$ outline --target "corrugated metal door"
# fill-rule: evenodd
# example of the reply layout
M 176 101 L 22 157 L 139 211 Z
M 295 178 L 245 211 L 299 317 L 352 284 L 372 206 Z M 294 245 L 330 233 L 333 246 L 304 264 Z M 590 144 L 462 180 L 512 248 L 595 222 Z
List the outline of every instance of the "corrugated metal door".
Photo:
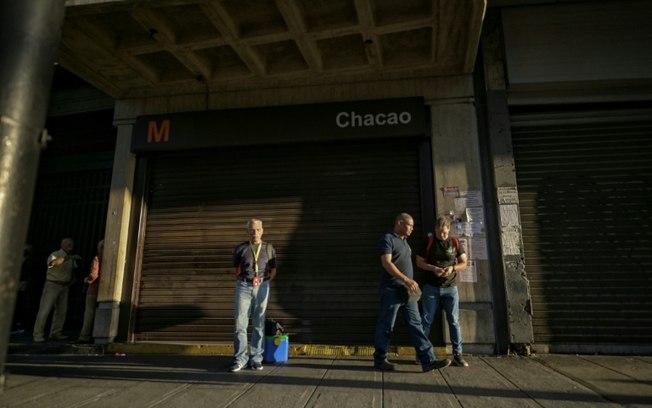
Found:
M 404 210 L 413 214 L 419 227 L 421 202 L 419 164 L 419 141 L 293 145 L 244 148 L 158 155 L 153 160 L 142 259 L 134 340 L 201 340 L 232 342 L 234 281 L 231 250 L 239 243 L 246 240 L 245 223 L 250 216 L 264 219 L 265 240 L 273 243 L 279 255 L 279 273 L 273 284 L 267 316 L 282 322 L 295 342 L 331 344 L 372 344 L 378 304 L 377 288 L 380 268 L 375 242 L 390 228 L 396 214 Z M 406 342 L 407 337 L 400 329 L 396 340 Z M 420 227 L 413 236 L 421 236 Z
M 649 107 L 621 110 L 573 111 L 566 107 L 544 113 L 512 112 L 513 139 L 523 232 L 526 268 L 531 287 L 535 343 L 558 345 L 557 351 L 572 350 L 573 345 L 620 345 L 649 344 L 652 340 L 652 302 L 649 294 L 652 283 L 652 111 Z

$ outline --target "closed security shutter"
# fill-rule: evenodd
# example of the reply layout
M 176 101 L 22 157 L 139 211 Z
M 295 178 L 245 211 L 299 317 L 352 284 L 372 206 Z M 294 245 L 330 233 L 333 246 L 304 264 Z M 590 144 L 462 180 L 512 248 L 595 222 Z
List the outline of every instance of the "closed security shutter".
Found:
M 250 216 L 264 220 L 264 239 L 276 247 L 279 264 L 277 278 L 273 281 L 267 316 L 280 321 L 292 336 L 293 342 L 316 344 L 372 344 L 377 313 L 380 264 L 376 244 L 381 235 L 391 229 L 394 217 L 401 211 L 411 212 L 420 228 L 420 189 L 418 141 L 371 143 L 288 145 L 163 154 L 154 157 L 149 192 L 134 336 L 135 340 L 187 340 L 229 342 L 233 340 L 234 271 L 232 264 L 232 251 L 237 244 L 247 240 L 245 224 Z M 397 334 L 397 341 L 408 342 L 403 327 Z M 419 227 L 413 236 L 422 236 Z
M 649 294 L 652 278 L 652 109 L 647 107 L 623 110 L 573 111 L 566 107 L 558 112 L 512 114 L 514 151 L 522 221 L 526 271 L 531 287 L 535 343 L 551 344 L 551 351 L 573 350 L 568 345 L 596 345 L 607 351 L 606 344 L 619 345 L 649 344 L 652 340 L 652 302 Z

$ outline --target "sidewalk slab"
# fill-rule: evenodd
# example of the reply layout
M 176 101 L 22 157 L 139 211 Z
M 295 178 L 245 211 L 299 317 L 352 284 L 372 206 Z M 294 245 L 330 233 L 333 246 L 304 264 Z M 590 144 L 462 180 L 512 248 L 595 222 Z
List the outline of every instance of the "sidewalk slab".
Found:
M 607 400 L 615 403 L 632 407 L 647 407 L 652 405 L 652 384 L 649 380 L 652 376 L 652 357 L 599 356 L 561 355 L 541 355 L 538 360 L 548 367 L 565 376 L 597 392 Z
M 489 408 L 522 407 L 652 407 L 652 386 L 649 381 L 652 368 L 652 357 L 628 357 L 600 356 L 546 355 L 527 357 L 491 356 L 468 356 L 470 368 L 452 367 L 423 374 L 413 358 L 397 357 L 390 360 L 398 364 L 395 372 L 384 372 L 373 369 L 373 358 L 359 356 L 293 357 L 285 364 L 265 365 L 263 371 L 243 370 L 237 373 L 226 372 L 232 356 L 209 356 L 162 354 L 40 355 L 9 355 L 6 364 L 6 387 L 0 395 L 0 408 L 43 406 L 61 408 L 92 406 L 96 408 L 164 407 L 169 408 L 235 407 L 252 408 L 289 407 L 354 407 L 404 408 L 425 406 L 432 407 Z
M 481 358 L 484 362 L 494 370 L 496 374 L 502 376 L 507 381 L 520 390 L 529 398 L 537 402 L 538 406 L 553 408 L 590 408 L 598 406 L 606 408 L 612 408 L 620 405 L 614 404 L 608 401 L 597 392 L 539 362 L 537 357 L 520 357 L 512 356 L 503 358 Z

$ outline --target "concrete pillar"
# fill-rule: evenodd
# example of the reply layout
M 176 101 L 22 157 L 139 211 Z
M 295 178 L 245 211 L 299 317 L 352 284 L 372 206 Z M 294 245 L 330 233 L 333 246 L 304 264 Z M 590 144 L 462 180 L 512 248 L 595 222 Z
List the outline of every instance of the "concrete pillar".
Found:
M 486 106 L 488 122 L 488 148 L 491 153 L 491 161 L 490 166 L 495 184 L 493 195 L 496 199 L 502 254 L 502 278 L 504 282 L 506 313 L 510 350 L 519 354 L 529 354 L 533 340 L 532 313 L 530 292 L 525 267 L 517 186 L 506 85 L 505 62 L 500 17 L 499 12 L 488 13 L 483 30 L 482 47 L 485 77 Z
M 105 245 L 98 297 L 98 307 L 95 320 L 93 336 L 98 344 L 112 343 L 117 335 L 121 304 L 124 295 L 122 291 L 130 291 L 132 288 L 125 288 L 123 284 L 125 279 L 127 259 L 127 247 L 136 159 L 135 155 L 131 153 L 132 123 L 118 124 L 117 139 L 108 209 L 105 237 Z
M 0 99 L 0 343 L 0 393 L 5 385 L 5 363 L 21 265 L 23 248 L 26 239 L 41 146 L 45 144 L 47 134 L 43 129 L 47 111 L 56 48 L 60 38 L 65 11 L 65 1 L 23 0 L 17 2 L 7 1 L 0 3 Z
M 479 353 L 495 353 L 495 335 L 491 288 L 491 278 L 488 265 L 486 246 L 486 235 L 484 218 L 490 214 L 484 214 L 483 187 L 481 172 L 476 109 L 472 97 L 443 99 L 426 102 L 430 105 L 432 120 L 432 153 L 437 215 L 452 213 L 463 220 L 472 222 L 458 225 L 474 225 L 477 229 L 471 234 L 464 234 L 453 226 L 452 233 L 464 239 L 468 249 L 468 254 L 473 266 L 467 269 L 467 277 L 458 276 L 458 287 L 460 294 L 460 318 L 465 351 Z

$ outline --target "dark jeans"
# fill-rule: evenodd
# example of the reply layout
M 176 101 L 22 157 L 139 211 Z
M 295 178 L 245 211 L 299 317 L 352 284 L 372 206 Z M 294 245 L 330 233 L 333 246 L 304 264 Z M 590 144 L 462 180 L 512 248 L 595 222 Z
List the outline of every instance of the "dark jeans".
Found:
M 402 302 L 399 288 L 395 287 L 380 287 L 380 302 L 379 315 L 376 328 L 375 337 L 375 342 L 374 363 L 380 363 L 387 359 L 387 353 L 390 343 L 397 315 L 401 310 L 408 327 L 410 337 L 418 358 L 422 365 L 428 365 L 435 361 L 432 344 L 426 336 L 423 331 L 417 302 Z

